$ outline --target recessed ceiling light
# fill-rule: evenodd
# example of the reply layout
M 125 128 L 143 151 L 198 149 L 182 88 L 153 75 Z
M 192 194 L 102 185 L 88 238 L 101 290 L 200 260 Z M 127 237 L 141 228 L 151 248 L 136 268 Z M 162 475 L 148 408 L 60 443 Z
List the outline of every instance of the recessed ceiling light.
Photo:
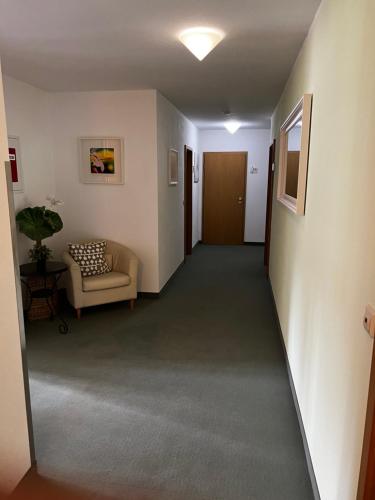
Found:
M 241 125 L 240 122 L 232 120 L 231 120 L 225 123 L 225 125 L 226 129 L 232 134 L 233 134 L 239 129 Z
M 187 29 L 180 33 L 179 38 L 182 43 L 187 47 L 200 62 L 222 41 L 225 36 L 224 32 L 218 29 L 203 27 L 196 27 Z

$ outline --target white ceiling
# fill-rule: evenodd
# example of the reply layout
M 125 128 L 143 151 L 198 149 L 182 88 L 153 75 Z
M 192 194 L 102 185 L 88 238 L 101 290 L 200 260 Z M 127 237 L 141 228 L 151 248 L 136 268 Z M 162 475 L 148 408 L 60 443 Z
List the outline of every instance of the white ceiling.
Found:
M 70 0 L 0 0 L 0 52 L 4 73 L 44 89 L 55 91 L 74 90 L 144 89 L 156 88 L 199 126 L 203 128 L 219 126 L 224 120 L 223 112 L 229 111 L 250 127 L 268 127 L 270 116 L 280 96 L 286 80 L 321 0 Z M 194 25 L 207 25 L 220 28 L 227 33 L 226 39 L 200 63 L 177 39 L 176 35 L 183 29 Z

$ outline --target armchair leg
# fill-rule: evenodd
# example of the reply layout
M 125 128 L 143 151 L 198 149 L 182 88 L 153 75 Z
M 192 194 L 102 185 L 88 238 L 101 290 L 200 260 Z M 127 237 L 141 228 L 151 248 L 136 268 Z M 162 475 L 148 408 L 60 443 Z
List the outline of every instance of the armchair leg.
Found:
M 81 318 L 81 308 L 77 308 L 76 311 L 76 316 L 79 321 Z
M 130 309 L 133 310 L 134 310 L 135 306 L 135 299 L 131 299 L 130 302 Z

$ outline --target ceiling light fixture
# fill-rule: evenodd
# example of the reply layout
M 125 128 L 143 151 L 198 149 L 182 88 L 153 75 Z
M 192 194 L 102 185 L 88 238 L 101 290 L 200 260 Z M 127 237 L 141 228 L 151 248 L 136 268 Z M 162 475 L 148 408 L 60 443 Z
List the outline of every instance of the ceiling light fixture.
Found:
M 223 39 L 226 35 L 221 30 L 205 27 L 196 27 L 187 29 L 180 33 L 179 39 L 184 46 L 200 61 L 202 61 Z
M 241 125 L 240 122 L 232 120 L 229 120 L 229 121 L 225 123 L 225 126 L 229 133 L 234 134 L 239 129 Z

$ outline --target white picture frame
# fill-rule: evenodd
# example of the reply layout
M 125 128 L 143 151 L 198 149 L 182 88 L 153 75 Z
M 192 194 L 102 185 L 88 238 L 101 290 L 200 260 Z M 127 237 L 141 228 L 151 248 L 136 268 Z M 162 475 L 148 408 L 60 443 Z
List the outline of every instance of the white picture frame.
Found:
M 168 184 L 171 186 L 176 186 L 178 183 L 178 173 L 179 159 L 179 155 L 178 151 L 172 148 L 170 148 L 168 154 Z
M 18 136 L 9 135 L 8 138 L 8 147 L 9 161 L 11 166 L 11 170 L 12 188 L 14 192 L 24 192 L 24 184 L 22 163 L 22 159 L 20 141 Z
M 197 163 L 193 168 L 193 179 L 194 183 L 199 183 L 199 174 L 200 174 L 199 170 L 199 166 Z
M 193 168 L 197 166 L 197 155 L 195 151 L 193 151 L 192 154 L 192 164 Z
M 118 137 L 79 137 L 79 178 L 82 183 L 115 185 L 124 184 L 124 146 L 123 139 Z
M 306 195 L 310 140 L 310 133 L 312 109 L 312 94 L 304 94 L 280 128 L 279 167 L 277 196 L 277 200 L 295 214 L 301 216 L 305 215 Z M 290 154 L 296 151 L 288 152 L 288 135 L 290 131 L 297 126 L 301 129 L 300 150 L 297 157 L 296 179 L 295 195 L 291 196 L 288 192 L 288 159 Z

